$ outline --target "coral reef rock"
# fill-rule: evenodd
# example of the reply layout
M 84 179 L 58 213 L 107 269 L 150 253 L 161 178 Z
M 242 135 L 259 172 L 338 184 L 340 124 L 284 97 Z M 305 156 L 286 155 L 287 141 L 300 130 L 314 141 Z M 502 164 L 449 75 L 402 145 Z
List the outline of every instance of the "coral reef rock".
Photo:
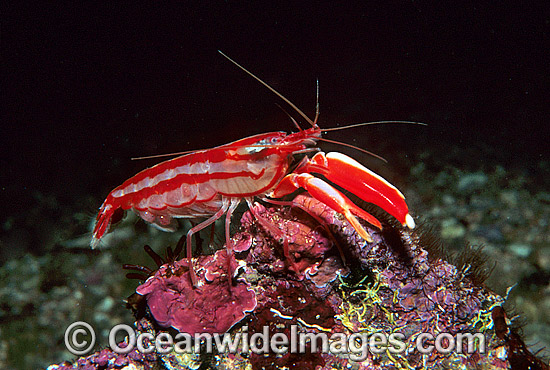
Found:
M 168 262 L 138 287 L 137 332 L 145 330 L 154 333 L 186 333 L 192 342 L 185 353 L 158 351 L 135 358 L 125 355 L 121 359 L 108 350 L 78 360 L 72 365 L 52 365 L 50 369 L 144 369 L 155 368 L 180 369 L 412 369 L 549 369 L 548 365 L 533 355 L 525 345 L 502 307 L 506 300 L 483 286 L 483 271 L 475 260 L 479 253 L 456 264 L 449 263 L 433 240 L 420 232 L 407 230 L 386 220 L 382 231 L 369 228 L 373 241 L 367 242 L 359 237 L 343 217 L 306 195 L 299 195 L 295 200 L 301 208 L 254 206 L 259 214 L 278 228 L 288 243 L 288 256 L 284 254 L 283 241 L 271 235 L 246 211 L 242 218 L 240 230 L 232 237 L 233 253 L 221 250 L 210 256 L 201 256 L 193 263 L 200 279 L 197 287 L 192 287 L 187 260 Z

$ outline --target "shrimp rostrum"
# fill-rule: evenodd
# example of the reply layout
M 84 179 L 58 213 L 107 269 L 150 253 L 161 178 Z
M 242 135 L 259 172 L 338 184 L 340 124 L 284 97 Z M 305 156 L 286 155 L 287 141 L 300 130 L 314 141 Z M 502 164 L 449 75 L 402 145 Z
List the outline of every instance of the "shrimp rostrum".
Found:
M 327 182 L 311 174 L 319 174 L 362 199 L 383 209 L 405 226 L 415 228 L 404 197 L 400 191 L 383 178 L 346 155 L 337 152 L 323 153 L 314 147 L 321 138 L 321 131 L 315 120 L 310 119 L 286 98 L 241 66 L 226 56 L 232 62 L 270 89 L 299 113 L 312 127 L 301 129 L 296 133 L 274 132 L 255 135 L 210 149 L 193 152 L 165 161 L 138 173 L 110 192 L 99 210 L 90 246 L 95 247 L 109 230 L 113 218 L 123 210 L 133 209 L 142 219 L 163 230 L 174 231 L 175 218 L 207 218 L 187 232 L 187 258 L 191 263 L 192 251 L 191 243 L 193 234 L 209 226 L 225 214 L 226 247 L 230 250 L 230 225 L 232 213 L 244 199 L 260 224 L 269 229 L 277 228 L 266 221 L 251 206 L 255 196 L 268 201 L 286 196 L 301 188 L 306 190 L 310 195 L 343 215 L 360 236 L 368 241 L 373 240 L 358 218 L 379 229 L 382 225 L 377 219 L 355 204 L 341 192 Z M 290 174 L 289 167 L 294 155 L 314 152 L 318 151 L 310 158 L 306 156 Z M 191 276 L 195 285 L 198 281 L 192 267 Z M 284 240 L 284 252 L 288 257 L 288 246 Z

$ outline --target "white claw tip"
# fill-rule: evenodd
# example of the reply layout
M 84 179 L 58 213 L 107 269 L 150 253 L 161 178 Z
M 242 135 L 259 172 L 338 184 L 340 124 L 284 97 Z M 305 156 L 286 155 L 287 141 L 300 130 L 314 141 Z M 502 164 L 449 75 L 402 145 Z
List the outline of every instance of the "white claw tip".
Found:
M 405 218 L 405 222 L 407 226 L 409 229 L 413 229 L 415 228 L 415 224 L 414 220 L 410 214 L 407 214 Z

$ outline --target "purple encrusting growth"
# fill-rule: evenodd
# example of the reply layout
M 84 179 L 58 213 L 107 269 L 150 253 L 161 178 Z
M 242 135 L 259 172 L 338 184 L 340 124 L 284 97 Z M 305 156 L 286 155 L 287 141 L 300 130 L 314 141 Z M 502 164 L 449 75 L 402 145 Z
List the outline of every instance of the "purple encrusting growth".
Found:
M 248 312 L 252 311 L 256 306 L 256 300 L 255 293 L 249 288 L 250 284 L 240 278 L 235 286 L 231 286 L 225 273 L 228 269 L 229 264 L 226 250 L 219 250 L 214 255 L 200 257 L 195 265 L 198 270 L 199 286 L 194 289 L 192 285 L 187 260 L 182 260 L 161 266 L 158 271 L 136 290 L 138 294 L 145 296 L 151 313 L 159 325 L 166 327 L 172 326 L 180 332 L 192 334 L 201 332 L 206 333 L 223 333 L 227 331 L 236 323 L 242 320 Z
M 156 361 L 159 359 L 155 353 L 144 354 L 135 348 L 126 354 L 118 354 L 108 347 L 89 356 L 79 358 L 73 363 L 67 362 L 57 365 L 50 365 L 47 370 L 69 370 L 73 369 L 86 370 L 93 370 L 100 369 L 104 370 L 121 369 L 129 369 L 151 370 L 156 369 Z M 142 332 L 150 332 L 151 328 L 150 324 L 143 320 L 137 323 L 138 330 Z M 124 342 L 117 344 L 121 348 L 126 348 L 127 344 Z M 145 345 L 150 345 L 149 341 L 145 339 Z
M 159 368 L 174 369 L 204 368 L 235 369 L 367 369 L 420 368 L 548 369 L 547 365 L 533 356 L 508 324 L 501 306 L 505 300 L 474 281 L 470 264 L 456 266 L 437 256 L 418 233 L 387 225 L 382 232 L 368 228 L 374 242 L 366 243 L 340 215 L 308 196 L 300 195 L 294 200 L 317 217 L 312 217 L 301 210 L 284 207 L 267 208 L 256 204 L 256 212 L 279 228 L 289 242 L 289 256 L 285 256 L 280 242 L 261 227 L 248 211 L 242 216 L 240 232 L 234 235 L 233 284 L 229 286 L 227 253 L 224 249 L 211 256 L 199 257 L 195 265 L 201 282 L 196 290 L 192 288 L 186 260 L 165 264 L 138 289 L 148 303 L 148 312 L 138 320 L 138 330 L 151 331 L 154 326 L 157 334 L 170 326 L 187 333 L 260 333 L 266 326 L 270 334 L 283 333 L 290 337 L 292 324 L 301 333 L 346 333 L 404 333 L 407 351 L 397 354 L 386 351 L 368 354 L 362 361 L 354 361 L 348 354 L 318 353 L 308 344 L 304 354 L 257 354 L 245 351 L 234 354 L 218 353 L 209 356 L 162 354 L 151 355 Z M 486 352 L 466 353 L 466 342 L 460 354 L 456 349 L 447 354 L 434 352 L 424 355 L 412 350 L 413 340 L 421 332 L 434 334 L 482 333 L 486 341 Z M 106 369 L 94 360 L 102 351 L 62 369 Z M 334 235 L 329 236 L 316 219 L 324 220 Z M 134 364 L 136 369 L 148 369 L 151 363 Z M 494 322 L 494 310 L 499 310 L 498 322 Z M 341 250 L 334 246 L 332 240 L 336 240 Z

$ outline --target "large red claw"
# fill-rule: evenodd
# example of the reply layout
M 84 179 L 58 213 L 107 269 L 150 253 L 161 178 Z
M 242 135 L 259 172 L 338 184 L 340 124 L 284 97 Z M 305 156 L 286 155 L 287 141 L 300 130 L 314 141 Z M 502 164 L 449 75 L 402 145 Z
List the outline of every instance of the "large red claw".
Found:
M 311 196 L 325 204 L 337 212 L 342 214 L 363 239 L 372 242 L 372 239 L 368 232 L 359 222 L 355 216 L 358 216 L 379 229 L 381 229 L 381 224 L 376 218 L 357 206 L 348 198 L 339 191 L 324 181 L 307 173 L 297 174 L 292 173 L 286 176 L 279 184 L 272 194 L 275 197 L 280 197 L 291 193 L 299 188 L 305 189 Z
M 311 172 L 323 174 L 329 180 L 341 186 L 345 189 L 355 194 L 365 201 L 377 205 L 393 216 L 403 225 L 411 229 L 415 227 L 415 223 L 409 212 L 404 196 L 398 189 L 383 178 L 362 165 L 353 159 L 341 153 L 333 152 L 326 154 L 319 152 L 311 160 L 304 163 L 298 170 L 298 172 Z

